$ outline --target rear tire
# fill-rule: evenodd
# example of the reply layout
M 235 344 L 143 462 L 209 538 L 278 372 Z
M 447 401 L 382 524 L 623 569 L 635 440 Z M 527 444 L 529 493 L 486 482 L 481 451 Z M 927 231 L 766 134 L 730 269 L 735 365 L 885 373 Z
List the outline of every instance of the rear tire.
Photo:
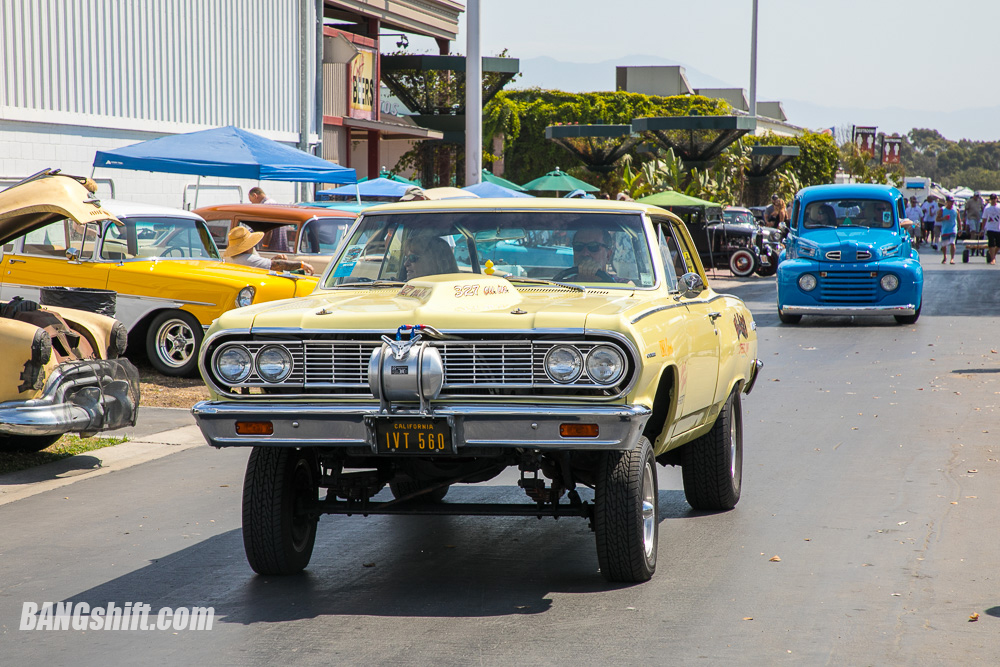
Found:
M 740 499 L 742 478 L 743 447 L 742 416 L 740 396 L 738 387 L 731 394 L 708 434 L 684 446 L 682 461 L 682 475 L 685 497 L 693 509 L 719 511 L 733 509 Z
M 0 435 L 0 452 L 37 452 L 49 447 L 58 441 L 62 437 L 62 433 L 55 435 L 32 436 L 10 435 Z
M 394 481 L 389 483 L 390 491 L 395 499 L 403 498 L 426 488 L 427 484 L 407 479 L 405 480 Z M 448 492 L 450 486 L 445 486 L 412 498 L 412 500 L 420 502 L 440 502 L 444 499 Z
M 309 564 L 314 545 L 318 518 L 312 505 L 318 500 L 318 463 L 310 450 L 270 447 L 253 447 L 249 458 L 244 482 L 242 515 L 244 548 L 248 562 L 254 571 L 263 575 L 286 575 L 300 572 Z
M 634 450 L 605 452 L 601 456 L 596 483 L 594 524 L 598 559 L 602 574 L 608 581 L 635 583 L 649 580 L 655 572 L 659 521 L 657 473 L 651 444 L 647 438 L 641 437 Z

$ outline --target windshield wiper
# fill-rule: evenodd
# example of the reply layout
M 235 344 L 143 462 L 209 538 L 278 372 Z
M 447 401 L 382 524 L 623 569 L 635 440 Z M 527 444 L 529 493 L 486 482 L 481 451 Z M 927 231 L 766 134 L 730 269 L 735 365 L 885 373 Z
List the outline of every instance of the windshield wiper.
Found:
M 347 287 L 381 287 L 404 286 L 406 283 L 402 281 L 380 280 L 374 280 L 376 281 L 371 281 L 348 283 L 344 283 L 331 286 L 332 288 Z
M 555 281 L 554 280 L 531 278 L 512 276 L 504 276 L 509 281 L 514 282 L 514 281 L 532 284 L 549 285 L 558 286 L 577 291 L 586 292 L 587 287 L 575 284 Z

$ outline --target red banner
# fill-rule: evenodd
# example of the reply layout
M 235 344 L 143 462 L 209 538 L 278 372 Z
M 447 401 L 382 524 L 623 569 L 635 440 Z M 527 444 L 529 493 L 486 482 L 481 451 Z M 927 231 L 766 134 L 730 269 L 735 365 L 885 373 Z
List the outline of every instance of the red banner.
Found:
M 881 151 L 881 164 L 900 164 L 900 153 L 902 141 L 902 137 L 883 137 Z
M 866 153 L 871 158 L 875 158 L 876 127 L 867 127 L 855 126 L 853 129 L 853 135 L 852 139 L 855 144 L 862 153 Z

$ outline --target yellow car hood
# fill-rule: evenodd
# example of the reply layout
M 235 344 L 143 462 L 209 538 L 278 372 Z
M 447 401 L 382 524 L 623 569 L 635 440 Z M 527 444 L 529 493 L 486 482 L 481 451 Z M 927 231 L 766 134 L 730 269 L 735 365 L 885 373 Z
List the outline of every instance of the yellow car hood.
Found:
M 448 274 L 412 280 L 402 287 L 341 289 L 322 291 L 305 298 L 262 304 L 231 311 L 220 319 L 219 325 L 228 328 L 287 328 L 377 331 L 391 331 L 402 325 L 429 325 L 442 330 L 506 330 L 586 328 L 588 320 L 594 314 L 615 317 L 636 305 L 632 290 L 588 288 L 584 293 L 557 286 L 512 283 L 502 278 L 464 274 Z

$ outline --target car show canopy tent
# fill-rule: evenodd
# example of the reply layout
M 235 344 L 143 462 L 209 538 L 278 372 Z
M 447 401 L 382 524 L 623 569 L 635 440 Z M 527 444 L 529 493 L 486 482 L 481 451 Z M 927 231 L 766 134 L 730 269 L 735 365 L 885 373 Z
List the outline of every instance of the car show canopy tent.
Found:
M 357 179 L 355 170 L 337 165 L 300 150 L 232 126 L 168 136 L 107 151 L 97 151 L 93 166 L 135 170 L 259 180 L 270 180 L 340 184 L 355 183 Z

